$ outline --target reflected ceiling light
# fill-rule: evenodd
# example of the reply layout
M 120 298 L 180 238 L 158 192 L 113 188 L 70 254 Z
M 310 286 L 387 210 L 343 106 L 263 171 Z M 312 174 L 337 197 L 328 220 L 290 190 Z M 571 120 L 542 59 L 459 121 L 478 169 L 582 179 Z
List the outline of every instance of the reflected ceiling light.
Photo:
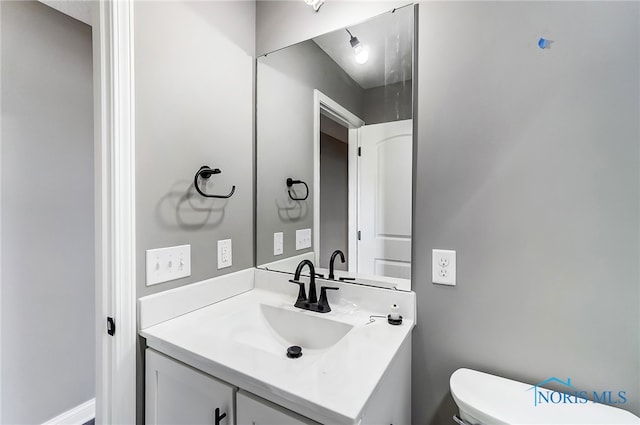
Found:
M 315 11 L 318 12 L 320 8 L 324 3 L 325 0 L 304 0 L 306 4 L 312 6 Z
M 367 62 L 369 55 L 369 51 L 367 46 L 363 46 L 360 42 L 357 37 L 353 36 L 347 28 L 346 30 L 350 37 L 350 46 L 354 49 L 355 55 L 355 59 L 358 64 L 363 64 Z

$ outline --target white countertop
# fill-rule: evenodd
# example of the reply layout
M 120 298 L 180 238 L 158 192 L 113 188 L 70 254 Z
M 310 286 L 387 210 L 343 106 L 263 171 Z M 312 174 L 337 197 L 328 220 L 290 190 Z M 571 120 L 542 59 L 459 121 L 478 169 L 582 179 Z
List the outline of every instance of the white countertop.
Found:
M 293 307 L 298 288 L 286 281 L 290 276 L 261 272 L 271 282 L 263 283 L 257 277 L 254 289 L 141 330 L 140 335 L 146 338 L 148 346 L 227 382 L 319 422 L 350 424 L 358 423 L 364 407 L 394 356 L 413 328 L 415 316 L 415 294 L 331 282 L 331 286 L 338 286 L 342 290 L 330 292 L 331 312 L 323 314 L 301 310 Z M 286 345 L 275 338 L 265 321 L 260 319 L 261 304 L 268 305 L 353 325 L 353 329 L 334 346 L 326 350 L 303 350 L 303 356 L 297 359 L 286 358 Z M 387 315 L 380 306 L 389 304 L 400 298 L 405 305 L 405 319 L 400 326 L 390 326 L 384 318 L 370 323 L 369 315 Z M 263 328 L 256 332 L 256 323 L 262 323 Z M 318 281 L 318 294 L 321 285 L 328 282 Z M 372 299 L 371 304 L 362 301 Z

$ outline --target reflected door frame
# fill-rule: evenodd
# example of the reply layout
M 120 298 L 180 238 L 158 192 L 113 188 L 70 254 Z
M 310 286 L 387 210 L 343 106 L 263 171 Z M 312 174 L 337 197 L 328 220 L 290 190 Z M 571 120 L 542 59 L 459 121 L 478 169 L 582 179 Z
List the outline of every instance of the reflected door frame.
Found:
M 326 116 L 342 125 L 348 129 L 348 164 L 350 172 L 348 178 L 349 183 L 348 210 L 348 243 L 349 249 L 347 261 L 349 272 L 356 272 L 357 260 L 357 229 L 357 214 L 358 190 L 357 173 L 350 171 L 357 169 L 357 151 L 359 144 L 359 128 L 365 124 L 363 120 L 320 91 L 315 88 L 314 93 L 314 125 L 313 144 L 314 160 L 313 203 L 313 246 L 315 258 L 315 264 L 319 264 L 320 248 L 320 122 L 321 114 Z

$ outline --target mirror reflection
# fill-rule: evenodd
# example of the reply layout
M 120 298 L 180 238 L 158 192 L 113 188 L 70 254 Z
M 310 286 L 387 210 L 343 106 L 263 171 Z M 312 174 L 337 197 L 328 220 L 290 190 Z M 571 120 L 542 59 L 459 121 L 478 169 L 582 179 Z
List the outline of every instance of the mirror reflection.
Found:
M 309 259 L 316 265 L 316 272 L 325 277 L 410 290 L 411 259 L 412 150 L 413 48 L 413 6 L 406 6 L 359 24 L 323 35 L 258 58 L 257 69 L 257 209 L 256 250 L 258 267 L 293 273 L 300 260 Z

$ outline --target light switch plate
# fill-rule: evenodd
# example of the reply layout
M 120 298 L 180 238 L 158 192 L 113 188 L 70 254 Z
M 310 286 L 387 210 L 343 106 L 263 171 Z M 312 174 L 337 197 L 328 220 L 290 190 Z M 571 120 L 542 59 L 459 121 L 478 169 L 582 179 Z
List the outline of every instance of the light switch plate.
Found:
M 445 250 L 433 249 L 432 254 L 432 282 L 435 284 L 456 285 L 456 251 L 450 250 Z
M 178 246 L 147 250 L 146 253 L 146 285 L 148 286 L 185 277 L 190 276 L 191 272 L 190 245 L 182 245 Z
M 273 243 L 274 241 L 274 246 L 273 251 L 274 249 L 273 255 L 279 255 L 283 254 L 283 232 L 277 232 L 273 234 L 275 235 L 274 236 Z
M 225 240 L 219 240 L 217 245 L 218 251 L 218 269 L 229 267 L 232 265 L 232 239 L 227 239 Z
M 311 229 L 307 228 L 308 229 L 302 229 L 296 230 L 296 250 L 299 250 L 311 247 Z

